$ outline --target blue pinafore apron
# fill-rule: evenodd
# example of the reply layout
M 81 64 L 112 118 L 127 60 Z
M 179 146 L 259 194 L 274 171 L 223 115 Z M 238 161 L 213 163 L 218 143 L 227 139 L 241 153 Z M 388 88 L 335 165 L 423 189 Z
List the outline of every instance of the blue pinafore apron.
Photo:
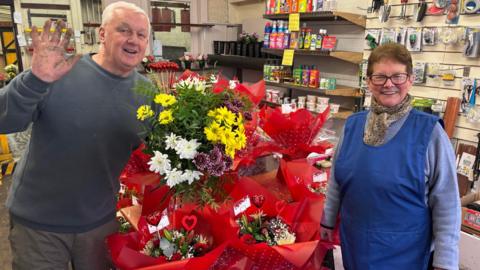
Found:
M 439 118 L 412 109 L 400 130 L 390 141 L 380 146 L 368 146 L 363 141 L 364 128 L 368 112 L 362 112 L 350 117 L 345 126 L 344 139 L 335 166 L 335 177 L 340 187 L 341 199 L 340 213 L 341 217 L 340 231 L 343 262 L 346 270 L 418 270 L 427 269 L 430 253 L 432 236 L 431 225 L 431 213 L 425 202 L 425 162 L 427 147 L 434 127 Z

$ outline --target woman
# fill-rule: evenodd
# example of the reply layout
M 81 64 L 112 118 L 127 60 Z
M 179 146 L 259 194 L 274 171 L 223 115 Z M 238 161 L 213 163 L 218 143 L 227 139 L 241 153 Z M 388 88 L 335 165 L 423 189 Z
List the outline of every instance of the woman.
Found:
M 388 44 L 376 48 L 369 57 L 367 73 L 369 89 L 373 95 L 371 110 L 352 115 L 346 122 L 343 133 L 337 148 L 322 221 L 321 234 L 323 239 L 332 239 L 332 233 L 338 212 L 340 213 L 340 231 L 343 262 L 346 270 L 389 269 L 407 269 L 411 270 L 436 269 L 458 269 L 458 243 L 460 228 L 460 207 L 455 166 L 455 156 L 450 142 L 442 126 L 442 121 L 437 117 L 417 111 L 411 107 L 412 98 L 408 93 L 414 81 L 411 56 L 404 46 L 396 44 Z

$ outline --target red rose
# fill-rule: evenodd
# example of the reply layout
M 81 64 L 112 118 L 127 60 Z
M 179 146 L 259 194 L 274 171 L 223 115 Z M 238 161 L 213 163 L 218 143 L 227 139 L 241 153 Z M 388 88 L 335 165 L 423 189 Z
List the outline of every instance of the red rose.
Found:
M 174 254 L 173 254 L 170 261 L 176 261 L 181 260 L 182 256 L 180 253 L 176 253 Z

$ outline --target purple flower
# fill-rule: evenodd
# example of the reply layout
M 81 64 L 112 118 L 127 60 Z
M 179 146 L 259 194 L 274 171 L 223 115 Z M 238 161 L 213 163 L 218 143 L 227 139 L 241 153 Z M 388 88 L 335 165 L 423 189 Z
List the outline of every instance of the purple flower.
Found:
M 209 156 L 209 161 L 214 165 L 216 165 L 220 163 L 223 163 L 223 152 L 221 148 L 217 145 L 215 145 L 213 149 L 210 151 Z
M 193 161 L 193 162 L 200 171 L 202 171 L 206 170 L 209 164 L 209 155 L 208 155 L 205 153 L 198 153 L 195 157 Z
M 244 107 L 244 104 L 241 100 L 235 99 L 232 101 L 232 105 L 233 105 L 238 108 L 240 108 L 240 109 Z
M 238 113 L 239 112 L 239 108 L 237 107 L 229 101 L 225 101 L 223 105 L 230 111 L 234 113 Z
M 208 173 L 214 176 L 219 176 L 223 175 L 223 174 L 225 170 L 225 164 L 222 160 L 221 162 L 215 164 L 213 163 L 209 165 L 212 165 L 208 167 Z
M 244 118 L 248 121 L 251 121 L 253 118 L 251 113 L 249 112 L 244 112 L 243 114 Z
M 224 155 L 223 160 L 225 165 L 225 169 L 227 170 L 231 168 L 230 167 L 233 165 L 233 161 L 232 158 L 228 157 L 230 156 Z

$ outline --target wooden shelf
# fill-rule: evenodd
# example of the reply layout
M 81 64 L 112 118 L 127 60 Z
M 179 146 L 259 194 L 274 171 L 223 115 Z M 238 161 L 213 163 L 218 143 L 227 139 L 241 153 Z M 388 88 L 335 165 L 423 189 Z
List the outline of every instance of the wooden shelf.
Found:
M 208 56 L 209 62 L 213 62 L 217 61 L 217 65 L 224 66 L 249 69 L 258 70 L 263 70 L 263 67 L 267 60 L 266 58 L 249 57 L 233 55 L 221 55 L 209 54 Z
M 324 51 L 313 50 L 295 49 L 295 55 L 317 56 L 322 57 L 330 57 L 338 59 L 355 64 L 360 64 L 363 59 L 363 52 L 338 51 L 334 51 L 330 52 Z M 262 52 L 274 55 L 282 56 L 284 49 L 278 49 L 262 48 Z
M 355 25 L 365 28 L 366 24 L 366 16 L 358 14 L 344 12 L 334 11 L 319 11 L 321 12 L 300 13 L 300 20 L 303 21 L 344 21 L 349 22 Z M 276 20 L 288 20 L 289 14 L 264 14 L 263 18 L 267 19 Z
M 339 112 L 331 115 L 332 118 L 339 119 L 346 119 L 355 112 L 341 108 Z M 261 103 L 271 107 L 279 107 L 281 104 L 271 102 L 264 100 L 262 100 Z M 318 113 L 314 111 L 309 111 L 313 114 L 318 114 Z
M 260 2 L 264 2 L 264 0 L 229 0 L 229 3 L 235 5 L 244 5 L 258 3 Z
M 337 85 L 337 88 L 333 90 L 318 89 L 316 88 L 307 87 L 291 84 L 270 82 L 266 81 L 266 85 L 289 88 L 297 90 L 306 91 L 313 93 L 316 93 L 329 96 L 340 96 L 349 97 L 360 98 L 363 96 L 359 89 L 357 88 L 345 86 Z

